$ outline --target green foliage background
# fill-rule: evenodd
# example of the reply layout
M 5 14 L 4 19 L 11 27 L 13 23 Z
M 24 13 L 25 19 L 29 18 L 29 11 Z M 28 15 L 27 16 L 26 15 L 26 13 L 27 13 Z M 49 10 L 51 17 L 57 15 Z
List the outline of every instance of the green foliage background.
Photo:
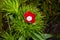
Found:
M 51 37 L 51 35 L 48 34 L 44 34 L 44 32 L 43 31 L 46 26 L 47 23 L 50 23 L 51 21 L 55 20 L 56 17 L 57 17 L 57 15 L 59 15 L 59 10 L 60 10 L 60 8 L 59 8 L 59 3 L 60 3 L 60 1 L 58 0 L 57 2 L 56 0 L 2 0 L 0 1 L 0 10 L 1 10 L 1 12 L 3 11 L 3 12 L 5 12 L 5 17 L 7 19 L 8 27 L 5 32 L 5 30 L 3 32 L 2 31 L 0 35 L 1 35 L 1 37 L 3 37 L 4 40 L 17 40 L 18 39 L 18 40 L 25 40 L 27 38 L 27 40 L 29 40 L 30 37 L 32 37 L 32 39 L 34 39 L 34 40 L 46 40 L 47 38 Z M 27 24 L 24 21 L 23 15 L 26 11 L 30 11 L 36 13 L 37 14 L 37 17 L 36 18 L 37 18 L 38 23 L 34 25 L 33 24 Z M 28 28 L 26 29 L 26 26 L 28 26 Z M 0 13 L 1 14 L 3 15 L 3 13 Z M 0 23 L 2 23 L 1 20 Z M 38 14 L 38 13 L 40 13 Z M 44 17 L 46 17 L 44 18 Z M 42 19 L 44 19 L 42 20 Z M 48 19 L 50 19 L 48 20 Z M 22 27 L 22 26 L 24 26 Z M 32 27 L 32 26 L 34 26 Z M 59 9 L 58 8 L 59 8 Z M 42 16 L 43 15 L 43 16 Z M 1 16 L 2 17 L 2 16 Z M 55 17 L 56 16 L 56 17 Z M 51 18 L 50 18 L 51 17 Z M 39 18 L 40 18 L 40 19 Z M 22 24 L 21 24 L 22 23 Z M 29 29 L 28 28 L 29 28 Z M 28 30 L 27 30 L 28 29 Z

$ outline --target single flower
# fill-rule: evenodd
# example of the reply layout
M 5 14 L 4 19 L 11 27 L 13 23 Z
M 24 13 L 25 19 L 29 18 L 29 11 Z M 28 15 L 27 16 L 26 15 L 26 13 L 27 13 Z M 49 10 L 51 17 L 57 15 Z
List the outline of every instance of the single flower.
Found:
M 24 15 L 25 21 L 29 23 L 35 23 L 35 19 L 36 15 L 33 13 L 29 11 L 27 11 Z

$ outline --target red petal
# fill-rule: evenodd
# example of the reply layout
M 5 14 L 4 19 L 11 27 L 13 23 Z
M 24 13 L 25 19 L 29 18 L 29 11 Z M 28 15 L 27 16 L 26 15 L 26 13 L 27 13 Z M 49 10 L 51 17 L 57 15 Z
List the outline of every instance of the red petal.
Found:
M 25 21 L 28 22 L 30 21 L 27 21 L 26 19 L 29 15 L 30 17 L 31 15 L 32 19 L 30 22 L 33 23 L 35 22 L 35 17 L 36 15 L 29 11 L 24 14 Z

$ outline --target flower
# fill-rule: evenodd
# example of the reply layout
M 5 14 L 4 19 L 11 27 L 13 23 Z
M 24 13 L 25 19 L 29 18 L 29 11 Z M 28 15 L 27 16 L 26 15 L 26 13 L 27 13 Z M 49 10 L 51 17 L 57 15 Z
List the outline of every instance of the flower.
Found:
M 37 16 L 33 13 L 29 11 L 27 11 L 24 15 L 25 21 L 29 23 L 34 23 L 35 22 L 35 18 Z

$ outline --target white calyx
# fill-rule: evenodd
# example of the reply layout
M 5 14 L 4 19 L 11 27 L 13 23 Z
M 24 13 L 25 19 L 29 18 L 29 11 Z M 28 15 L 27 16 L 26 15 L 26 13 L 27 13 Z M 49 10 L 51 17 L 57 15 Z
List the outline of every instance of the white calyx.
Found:
M 32 19 L 31 15 L 30 17 L 29 15 L 26 19 L 27 21 L 31 21 Z

